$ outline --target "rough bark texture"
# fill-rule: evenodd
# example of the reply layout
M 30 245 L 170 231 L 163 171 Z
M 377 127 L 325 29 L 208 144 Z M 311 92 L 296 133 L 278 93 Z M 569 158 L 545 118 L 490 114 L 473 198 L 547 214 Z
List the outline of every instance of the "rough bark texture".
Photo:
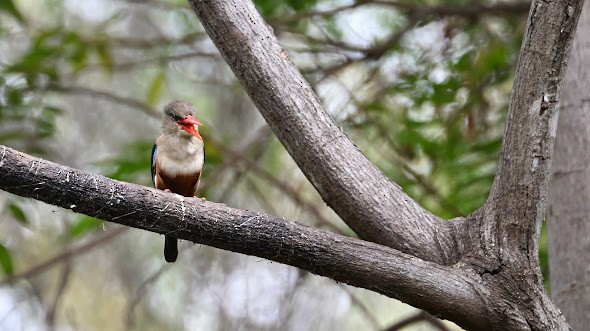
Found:
M 337 127 L 323 109 L 309 86 L 292 64 L 273 34 L 249 1 L 205 1 L 189 0 L 200 21 L 277 136 L 324 199 L 361 238 L 383 244 L 426 260 L 447 264 L 453 263 L 476 270 L 490 289 L 494 289 L 503 300 L 490 306 L 492 323 L 500 328 L 521 329 L 568 329 L 567 323 L 550 301 L 543 288 L 538 259 L 538 241 L 541 222 L 545 212 L 552 155 L 558 115 L 557 104 L 571 44 L 583 1 L 533 1 L 517 69 L 497 174 L 489 199 L 483 207 L 465 220 L 457 220 L 443 224 L 410 200 L 395 184 L 391 183 L 363 156 Z M 446 224 L 456 226 L 450 232 Z
M 189 198 L 147 187 L 117 181 L 98 175 L 84 172 L 27 155 L 0 144 L 0 189 L 23 196 L 32 198 L 108 221 L 163 234 L 173 234 L 177 238 L 245 254 L 253 255 L 298 267 L 355 286 L 369 289 L 400 300 L 452 320 L 460 320 L 470 328 L 479 329 L 485 326 L 485 320 L 479 317 L 486 313 L 477 292 L 479 277 L 475 272 L 436 264 L 400 252 L 385 246 L 340 235 L 283 219 L 255 212 L 231 208 L 221 204 Z
M 539 227 L 546 206 L 547 188 L 558 113 L 557 103 L 571 43 L 582 5 L 580 1 L 533 1 L 514 86 L 498 171 L 490 197 L 484 206 L 469 217 L 445 222 L 426 211 L 385 177 L 353 144 L 326 113 L 309 86 L 294 66 L 250 1 L 237 0 L 190 1 L 191 5 L 214 42 L 284 146 L 324 199 L 364 241 L 340 236 L 275 217 L 181 197 L 149 188 L 118 182 L 27 156 L 0 145 L 0 189 L 33 198 L 107 220 L 204 244 L 285 263 L 356 286 L 367 288 L 401 300 L 472 330 L 568 330 L 569 326 L 544 291 L 537 258 Z
M 471 264 L 481 272 L 484 281 L 497 289 L 504 301 L 494 307 L 511 317 L 506 321 L 508 329 L 569 329 L 562 314 L 550 301 L 543 288 L 538 259 L 538 243 L 541 222 L 545 214 L 554 143 L 557 129 L 558 105 L 562 81 L 565 74 L 570 49 L 583 1 L 533 1 L 518 63 L 499 163 L 491 193 L 485 205 L 470 217 L 471 224 L 463 229 L 468 237 L 479 237 L 479 245 L 463 245 L 460 250 L 465 262 Z
M 310 86 L 293 64 L 273 33 L 271 27 L 264 22 L 251 1 L 189 1 L 207 32 L 274 132 L 306 176 L 318 191 L 324 200 L 361 238 L 385 245 L 430 261 L 448 263 L 453 258 L 440 253 L 452 251 L 452 233 L 442 220 L 428 212 L 403 192 L 398 185 L 388 180 L 379 169 L 362 154 L 326 112 Z
M 590 7 L 586 4 L 581 16 L 569 63 L 569 69 L 564 80 L 562 97 L 560 103 L 561 112 L 558 125 L 551 188 L 550 206 L 547 219 L 549 245 L 551 296 L 574 330 L 585 330 L 590 324 L 590 162 L 590 154 L 588 150 L 590 142 L 590 67 Z

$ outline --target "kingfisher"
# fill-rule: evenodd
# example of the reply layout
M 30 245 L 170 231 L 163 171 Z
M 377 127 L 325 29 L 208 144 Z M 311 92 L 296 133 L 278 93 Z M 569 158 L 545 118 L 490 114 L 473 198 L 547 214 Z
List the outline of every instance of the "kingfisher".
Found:
M 162 133 L 157 139 L 152 149 L 151 164 L 151 173 L 154 186 L 158 189 L 188 197 L 194 197 L 199 184 L 204 163 L 204 142 L 197 128 L 203 124 L 195 118 L 196 110 L 191 103 L 180 100 L 176 100 L 167 104 L 164 108 L 164 113 L 162 121 Z M 175 262 L 178 256 L 177 239 L 170 235 L 165 235 L 164 257 L 167 262 Z

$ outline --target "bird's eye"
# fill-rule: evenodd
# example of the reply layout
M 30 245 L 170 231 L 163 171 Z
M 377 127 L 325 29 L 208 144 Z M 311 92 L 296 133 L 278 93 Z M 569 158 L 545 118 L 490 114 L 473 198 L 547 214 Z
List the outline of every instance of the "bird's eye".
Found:
M 173 114 L 171 115 L 174 121 L 181 121 L 183 118 L 175 114 Z

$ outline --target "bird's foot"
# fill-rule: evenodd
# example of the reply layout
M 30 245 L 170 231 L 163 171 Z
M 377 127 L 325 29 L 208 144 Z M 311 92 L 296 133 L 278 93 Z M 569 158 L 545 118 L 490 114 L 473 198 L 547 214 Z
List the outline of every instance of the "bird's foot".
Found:
M 202 197 L 195 197 L 198 199 L 202 201 L 206 201 L 206 198 Z
M 168 189 L 164 189 L 164 192 L 172 192 Z

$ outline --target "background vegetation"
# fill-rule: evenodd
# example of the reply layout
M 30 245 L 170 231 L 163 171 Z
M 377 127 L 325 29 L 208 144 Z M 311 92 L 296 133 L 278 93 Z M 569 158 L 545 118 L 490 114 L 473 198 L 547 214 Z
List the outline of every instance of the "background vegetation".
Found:
M 257 210 L 351 235 L 351 231 L 328 209 L 269 130 L 183 0 L 132 1 L 4 0 L 0 5 L 0 143 L 80 169 L 98 172 L 115 179 L 150 185 L 149 152 L 159 132 L 160 108 L 171 99 L 184 98 L 198 106 L 208 156 L 199 196 L 240 208 Z M 407 1 L 260 0 L 255 3 L 330 112 L 360 148 L 382 171 L 425 207 L 444 218 L 467 215 L 485 202 L 494 174 L 513 73 L 528 10 L 527 2 L 486 2 L 457 0 Z M 162 254 L 163 236 L 126 229 L 0 192 L 0 264 L 4 279 L 0 277 L 0 329 L 177 330 L 360 330 L 394 329 L 399 321 L 427 320 L 416 327 L 426 329 L 447 327 L 395 301 L 367 291 L 348 287 L 286 266 L 184 242 L 177 264 L 165 264 Z M 541 258 L 546 266 L 546 246 L 542 241 Z

